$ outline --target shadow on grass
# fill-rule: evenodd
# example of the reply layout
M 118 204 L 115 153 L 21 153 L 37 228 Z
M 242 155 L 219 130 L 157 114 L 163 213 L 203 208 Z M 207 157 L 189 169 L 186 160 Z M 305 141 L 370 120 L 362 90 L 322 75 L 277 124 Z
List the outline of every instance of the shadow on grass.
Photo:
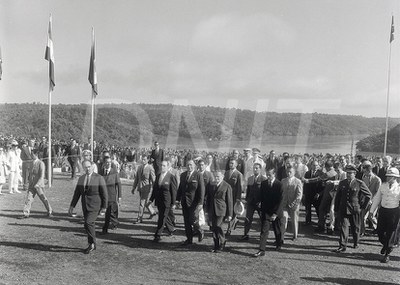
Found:
M 342 278 L 322 277 L 323 278 L 313 277 L 301 277 L 301 279 L 309 281 L 311 281 L 319 283 L 330 283 L 346 285 L 396 285 L 397 283 L 386 282 L 378 281 L 374 281 L 358 279 Z
M 82 249 L 73 247 L 67 247 L 54 245 L 42 244 L 28 243 L 18 242 L 0 241 L 0 246 L 4 246 L 15 247 L 25 249 L 36 250 L 40 251 L 53 252 L 82 252 Z

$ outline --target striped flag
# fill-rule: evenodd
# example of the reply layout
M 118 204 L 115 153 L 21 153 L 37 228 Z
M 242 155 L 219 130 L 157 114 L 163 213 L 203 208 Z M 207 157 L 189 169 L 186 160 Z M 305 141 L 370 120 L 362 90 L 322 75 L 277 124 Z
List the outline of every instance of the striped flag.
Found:
M 46 48 L 45 53 L 45 58 L 48 62 L 49 60 L 49 76 L 50 86 L 51 90 L 54 90 L 55 85 L 54 66 L 54 53 L 52 37 L 52 16 L 50 15 L 48 31 L 48 39 Z
M 96 97 L 98 95 L 97 84 L 96 62 L 96 48 L 95 37 L 94 28 L 92 28 L 92 42 L 90 60 L 90 64 L 88 80 L 92 86 L 93 94 Z
M 392 14 L 391 32 L 390 37 L 390 44 L 394 39 L 394 31 L 395 33 L 394 26 L 394 17 Z
M 0 49 L 0 81 L 2 77 L 2 60 L 1 47 Z

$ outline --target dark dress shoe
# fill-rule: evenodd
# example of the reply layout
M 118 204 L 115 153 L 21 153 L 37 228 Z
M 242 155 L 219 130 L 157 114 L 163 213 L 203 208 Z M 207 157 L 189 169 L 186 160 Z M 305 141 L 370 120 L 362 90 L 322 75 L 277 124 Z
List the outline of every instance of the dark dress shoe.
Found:
M 85 254 L 88 254 L 96 249 L 96 245 L 94 244 L 90 244 L 84 251 Z
M 359 245 L 358 244 L 354 244 L 353 248 L 356 249 L 360 248 L 359 247 Z
M 386 253 L 386 249 L 387 250 L 385 246 L 383 247 L 382 248 L 380 252 L 381 255 L 382 253 L 382 255 Z
M 341 253 L 346 251 L 346 248 L 341 246 L 339 248 L 333 251 L 333 252 L 337 253 Z
M 245 241 L 249 240 L 249 236 L 248 235 L 244 235 L 239 239 Z
M 100 235 L 104 235 L 108 234 L 108 230 L 107 229 L 103 229 L 101 233 L 100 234 Z
M 182 243 L 181 242 L 181 246 L 186 246 L 194 244 L 191 242 L 193 241 L 186 240 Z
M 277 241 L 276 240 L 273 244 L 273 246 L 280 246 L 284 244 L 284 243 L 283 239 L 280 243 L 279 245 Z
M 383 263 L 388 263 L 390 260 L 389 256 L 387 253 L 380 262 Z
M 202 242 L 204 239 L 204 232 L 199 232 L 198 239 L 199 242 Z
M 257 253 L 253 254 L 253 257 L 260 257 L 265 256 L 265 251 L 259 250 Z
M 157 236 L 155 238 L 154 236 L 153 242 L 157 242 L 156 243 L 161 241 L 161 237 Z
M 156 213 L 152 213 L 154 214 L 150 214 L 149 219 L 151 219 L 158 214 Z
M 221 252 L 220 249 L 214 249 L 210 252 L 215 253 L 220 253 Z
M 280 246 L 276 246 L 275 250 L 278 251 L 282 250 L 281 249 L 281 246 L 279 245 Z
M 22 216 L 17 217 L 17 219 L 26 219 L 30 217 L 26 215 L 22 215 Z

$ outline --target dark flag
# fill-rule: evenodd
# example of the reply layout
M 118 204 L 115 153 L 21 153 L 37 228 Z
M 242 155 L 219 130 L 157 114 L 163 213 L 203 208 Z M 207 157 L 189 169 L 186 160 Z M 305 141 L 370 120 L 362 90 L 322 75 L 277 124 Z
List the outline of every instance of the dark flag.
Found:
M 45 53 L 45 58 L 48 62 L 49 60 L 49 76 L 50 86 L 51 90 L 54 90 L 55 85 L 54 66 L 54 54 L 52 36 L 52 16 L 50 15 L 48 31 L 48 40 Z
M 94 30 L 93 28 L 92 33 L 92 43 L 90 59 L 90 63 L 89 74 L 88 79 L 91 85 L 92 85 L 93 95 L 96 97 L 98 93 L 97 86 L 97 82 L 96 63 L 96 47 Z
M 394 31 L 395 33 L 394 28 L 394 16 L 392 16 L 391 30 L 390 39 L 390 44 L 394 39 Z

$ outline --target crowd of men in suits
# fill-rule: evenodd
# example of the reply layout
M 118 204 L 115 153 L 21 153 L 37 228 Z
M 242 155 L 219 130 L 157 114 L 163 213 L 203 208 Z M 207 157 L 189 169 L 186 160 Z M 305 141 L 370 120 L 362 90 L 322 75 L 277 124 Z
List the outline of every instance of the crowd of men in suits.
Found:
M 213 155 L 196 156 L 190 153 L 185 156 L 186 167 L 178 168 L 156 141 L 152 150 L 141 156 L 141 162 L 135 174 L 131 193 L 139 193 L 139 210 L 135 223 L 141 223 L 146 209 L 152 219 L 158 213 L 157 227 L 154 236 L 154 242 L 160 242 L 165 230 L 167 235 L 173 235 L 175 231 L 175 212 L 178 205 L 182 209 L 186 239 L 181 246 L 191 246 L 196 235 L 200 243 L 204 238 L 204 228 L 207 223 L 212 232 L 214 243 L 213 252 L 217 253 L 224 250 L 227 239 L 236 228 L 245 207 L 244 232 L 240 239 L 244 241 L 249 240 L 254 216 L 256 211 L 261 222 L 259 251 L 253 257 L 264 256 L 268 234 L 271 226 L 275 235 L 275 249 L 279 251 L 284 244 L 289 223 L 294 243 L 298 238 L 300 205 L 305 205 L 305 225 L 310 226 L 313 206 L 319 221 L 314 232 L 331 234 L 339 230 L 339 247 L 334 251 L 340 253 L 346 251 L 351 228 L 353 248 L 358 249 L 360 237 L 366 233 L 366 225 L 371 226 L 382 244 L 382 262 L 389 262 L 389 255 L 399 242 L 399 205 L 400 201 L 399 170 L 393 164 L 390 156 L 379 158 L 374 161 L 357 155 L 353 160 L 351 156 L 332 155 L 318 156 L 282 154 L 280 160 L 273 150 L 264 158 L 257 148 L 243 150 L 243 156 L 238 150 L 234 150 L 226 161 L 217 163 Z M 77 181 L 69 211 L 70 215 L 80 198 L 89 245 L 84 252 L 89 253 L 96 249 L 95 223 L 99 213 L 106 216 L 102 234 L 108 234 L 108 230 L 118 227 L 118 206 L 121 196 L 121 182 L 117 163 L 108 150 L 96 155 L 87 149 L 82 149 L 72 139 L 68 152 L 68 160 L 71 166 L 71 178 L 75 178 L 75 164 L 81 162 L 84 173 Z M 52 208 L 44 193 L 44 179 L 46 175 L 47 144 L 44 139 L 41 148 L 34 148 L 34 141 L 28 141 L 19 153 L 13 148 L 19 148 L 16 141 L 11 142 L 11 149 L 21 160 L 23 184 L 27 194 L 22 218 L 29 218 L 29 210 L 35 196 L 39 197 L 51 218 Z

